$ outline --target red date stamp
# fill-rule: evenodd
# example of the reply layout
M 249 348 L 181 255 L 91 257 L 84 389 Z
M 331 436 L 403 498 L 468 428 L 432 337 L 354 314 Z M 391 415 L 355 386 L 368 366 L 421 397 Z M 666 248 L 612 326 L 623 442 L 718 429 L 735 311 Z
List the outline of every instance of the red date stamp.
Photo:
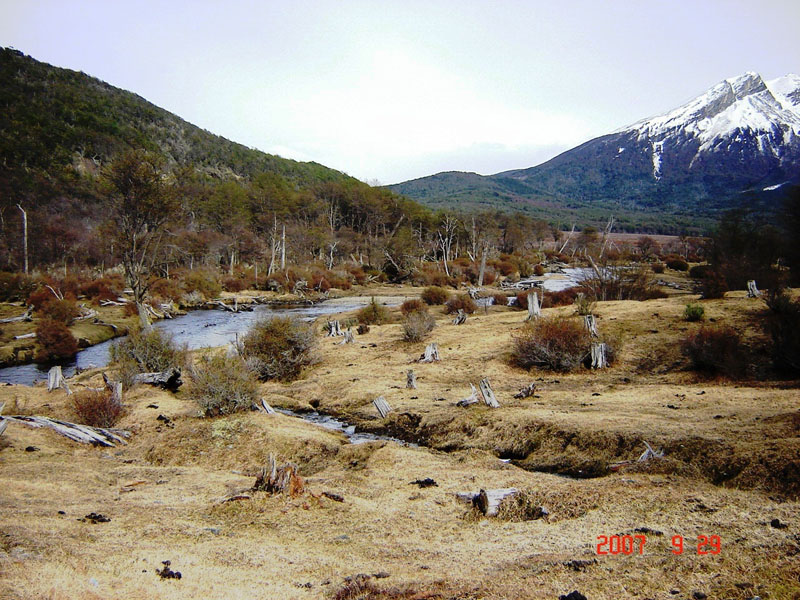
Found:
M 647 541 L 646 535 L 641 534 L 634 535 L 601 535 L 597 536 L 596 554 L 601 555 L 616 555 L 620 554 L 627 555 L 637 554 L 641 555 L 645 554 L 645 548 Z M 697 555 L 717 555 L 721 553 L 722 541 L 719 535 L 698 535 L 695 548 Z M 671 537 L 671 552 L 676 555 L 683 554 L 685 547 L 684 538 L 680 534 Z

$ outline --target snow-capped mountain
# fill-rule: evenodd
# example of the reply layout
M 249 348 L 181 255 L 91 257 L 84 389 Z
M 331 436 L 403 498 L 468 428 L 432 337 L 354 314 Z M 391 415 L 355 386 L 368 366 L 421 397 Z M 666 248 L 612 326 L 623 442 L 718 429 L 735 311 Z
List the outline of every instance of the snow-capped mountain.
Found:
M 774 212 L 780 202 L 780 195 L 800 184 L 800 76 L 792 74 L 766 82 L 757 73 L 750 72 L 724 80 L 685 104 L 662 115 L 646 119 L 580 145 L 536 167 L 499 173 L 485 177 L 451 173 L 432 176 L 392 186 L 395 190 L 433 206 L 471 205 L 479 206 L 488 204 L 515 210 L 521 209 L 548 218 L 563 219 L 564 213 L 579 221 L 588 213 L 598 222 L 601 214 L 626 215 L 628 229 L 645 227 L 671 232 L 702 222 L 707 226 L 717 220 L 719 211 L 744 205 L 759 211 Z

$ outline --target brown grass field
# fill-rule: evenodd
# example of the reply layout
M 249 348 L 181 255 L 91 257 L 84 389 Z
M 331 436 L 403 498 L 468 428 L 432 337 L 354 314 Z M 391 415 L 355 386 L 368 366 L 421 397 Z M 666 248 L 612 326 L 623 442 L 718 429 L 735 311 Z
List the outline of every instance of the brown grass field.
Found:
M 662 300 L 599 303 L 596 312 L 601 335 L 617 340 L 618 360 L 610 369 L 566 374 L 516 368 L 507 361 L 513 338 L 522 326 L 526 313 L 503 307 L 482 308 L 458 327 L 435 306 L 437 326 L 425 343 L 403 343 L 397 309 L 394 324 L 375 326 L 349 346 L 319 335 L 320 362 L 296 382 L 263 384 L 263 397 L 274 406 L 334 414 L 364 430 L 400 437 L 419 446 L 383 441 L 352 445 L 344 437 L 291 416 L 250 413 L 202 419 L 186 385 L 176 395 L 144 387 L 129 392 L 120 426 L 133 432 L 128 446 L 97 448 L 77 444 L 52 432 L 10 423 L 0 443 L 0 597 L 11 599 L 213 598 L 226 599 L 555 599 L 576 589 L 591 600 L 629 598 L 800 599 L 800 396 L 797 383 L 769 376 L 762 326 L 764 303 L 733 291 L 723 300 L 703 301 L 707 321 L 730 324 L 743 334 L 752 360 L 739 380 L 705 377 L 688 370 L 678 340 L 699 324 L 684 321 L 683 307 L 697 296 L 674 295 Z M 547 507 L 548 517 L 519 521 L 520 511 L 505 509 L 498 518 L 487 518 L 456 499 L 456 493 L 503 487 L 521 488 L 530 502 Z M 61 390 L 48 394 L 43 387 L 2 386 L 0 392 L 6 415 L 35 414 L 74 420 L 69 398 Z M 249 499 L 221 501 L 249 489 L 270 454 L 297 464 L 306 482 L 307 493 L 295 498 L 248 491 Z M 642 554 L 597 555 L 598 536 L 638 534 L 647 536 Z M 501 408 L 455 406 L 483 376 L 490 379 Z M 610 472 L 608 465 L 638 458 L 648 441 L 665 456 Z M 441 363 L 415 363 L 428 340 L 439 343 Z M 719 554 L 698 554 L 698 536 L 720 536 Z M 86 372 L 70 381 L 73 388 L 98 384 L 100 372 Z M 381 394 L 395 410 L 382 421 L 371 401 Z M 182 579 L 163 579 L 155 573 L 167 559 Z M 512 395 L 531 382 L 537 382 L 537 396 L 519 400 Z M 388 287 L 371 293 L 414 296 L 420 290 Z M 79 520 L 94 511 L 112 519 L 102 524 Z M 417 373 L 418 390 L 405 389 L 407 369 Z M 574 315 L 572 306 L 544 310 L 545 315 Z M 422 489 L 409 483 L 428 476 L 439 485 Z M 673 554 L 672 538 L 683 537 L 684 553 Z M 323 496 L 323 491 L 343 497 L 342 503 Z

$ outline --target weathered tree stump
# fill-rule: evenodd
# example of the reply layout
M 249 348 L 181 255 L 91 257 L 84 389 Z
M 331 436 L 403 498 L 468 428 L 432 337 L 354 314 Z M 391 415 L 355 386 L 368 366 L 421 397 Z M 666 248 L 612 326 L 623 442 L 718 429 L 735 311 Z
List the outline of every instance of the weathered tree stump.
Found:
M 48 378 L 47 389 L 49 393 L 56 389 L 63 388 L 68 395 L 71 395 L 72 393 L 63 375 L 61 366 L 53 366 L 48 373 Z
M 590 334 L 592 338 L 596 338 L 600 336 L 597 329 L 597 324 L 596 319 L 594 315 L 589 314 L 584 316 L 584 324 L 586 328 Z
M 373 399 L 373 403 L 382 418 L 386 418 L 386 416 L 393 410 L 390 406 L 382 396 L 380 396 L 374 400 Z
M 157 386 L 171 391 L 175 391 L 182 385 L 181 374 L 181 369 L 174 367 L 163 372 L 144 373 L 138 374 L 133 377 L 133 384 L 145 384 Z
M 532 320 L 536 318 L 541 316 L 541 307 L 539 302 L 538 295 L 535 291 L 530 291 L 527 296 L 528 311 L 528 315 L 527 320 Z
M 487 490 L 481 489 L 474 503 L 485 516 L 497 516 L 502 501 L 509 497 L 516 495 L 519 491 L 515 488 L 500 488 L 502 489 Z
M 418 360 L 418 362 L 425 363 L 440 361 L 437 343 L 433 342 L 428 345 L 423 353 Z
M 467 318 L 467 314 L 465 313 L 463 309 L 459 309 L 457 314 L 453 321 L 454 326 L 455 325 L 460 325 L 466 322 Z
M 536 387 L 536 383 L 532 381 L 528 386 L 524 387 L 516 394 L 513 397 L 517 399 L 522 399 L 530 397 L 535 395 Z
M 414 374 L 413 370 L 408 370 L 406 374 L 407 378 L 406 389 L 417 389 L 416 375 Z
M 344 337 L 342 341 L 338 343 L 338 345 L 342 345 L 355 342 L 353 333 L 350 327 L 343 334 Z
M 462 407 L 471 405 L 479 402 L 478 392 L 475 386 L 470 382 L 471 395 L 457 402 L 456 405 Z
M 664 455 L 663 451 L 658 451 L 654 450 L 648 442 L 643 440 L 646 447 L 646 449 L 638 459 L 638 462 L 643 462 L 648 460 L 651 458 L 662 458 Z
M 342 336 L 346 334 L 341 330 L 341 326 L 339 320 L 332 321 L 328 321 L 326 326 L 328 331 L 327 337 L 333 337 Z
M 121 382 L 115 382 L 110 380 L 104 371 L 102 375 L 106 388 L 112 392 L 112 400 L 121 405 L 122 401 L 123 386 Z
M 300 495 L 305 492 L 304 480 L 297 474 L 298 467 L 290 462 L 278 468 L 274 456 L 270 453 L 269 460 L 269 464 L 260 471 L 256 478 L 252 491 L 263 491 L 272 494 L 289 494 L 292 498 Z
M 591 360 L 591 369 L 598 369 L 605 368 L 608 366 L 606 354 L 607 350 L 607 347 L 605 343 L 593 342 L 590 350 Z
M 500 406 L 499 402 L 498 402 L 490 385 L 488 378 L 484 378 L 480 380 L 479 385 L 482 394 L 486 405 L 492 408 L 499 408 Z
M 749 298 L 760 297 L 761 293 L 757 288 L 755 280 L 748 280 L 747 285 L 747 297 Z

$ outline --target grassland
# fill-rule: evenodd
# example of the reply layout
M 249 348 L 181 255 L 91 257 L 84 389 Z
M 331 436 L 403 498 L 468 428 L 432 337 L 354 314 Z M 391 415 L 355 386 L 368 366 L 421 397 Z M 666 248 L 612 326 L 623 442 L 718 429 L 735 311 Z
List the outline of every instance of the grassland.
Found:
M 134 389 L 125 399 L 127 411 L 119 426 L 133 432 L 129 445 L 108 449 L 84 447 L 52 433 L 12 423 L 0 440 L 0 596 L 7 598 L 360 598 L 523 599 L 556 598 L 577 589 L 589 599 L 643 598 L 800 598 L 799 484 L 800 446 L 797 382 L 769 378 L 761 301 L 730 292 L 724 300 L 703 301 L 707 321 L 732 324 L 744 336 L 751 360 L 739 381 L 705 377 L 688 370 L 678 340 L 697 325 L 683 320 L 684 305 L 697 296 L 673 295 L 660 301 L 599 303 L 597 309 L 600 333 L 618 341 L 618 360 L 611 369 L 567 374 L 520 370 L 507 362 L 512 340 L 523 325 L 524 313 L 503 307 L 482 308 L 459 327 L 433 308 L 438 323 L 428 341 L 438 342 L 442 360 L 432 364 L 415 363 L 426 343 L 403 343 L 398 322 L 377 326 L 348 346 L 320 336 L 320 362 L 292 384 L 263 384 L 262 395 L 274 406 L 335 414 L 365 430 L 398 436 L 419 446 L 380 441 L 352 446 L 344 437 L 289 416 L 248 413 L 202 420 L 187 388 L 174 395 L 147 388 Z M 486 518 L 456 499 L 457 492 L 514 486 L 550 511 L 543 519 Z M 249 489 L 270 454 L 298 464 L 309 492 L 296 498 L 248 492 L 249 499 L 222 501 Z M 37 414 L 72 419 L 70 400 L 61 392 L 7 385 L 0 390 L 6 414 Z M 638 528 L 647 538 L 644 554 L 597 556 L 598 535 L 634 534 Z M 483 376 L 489 378 L 502 408 L 454 406 Z M 664 458 L 610 472 L 609 464 L 638 458 L 646 441 L 665 452 Z M 720 554 L 698 555 L 699 535 L 721 536 Z M 395 410 L 381 420 L 371 402 L 381 394 Z M 89 371 L 72 380 L 72 386 L 97 385 L 101 374 Z M 182 579 L 161 579 L 155 572 L 167 559 Z M 514 400 L 513 394 L 532 381 L 538 383 L 535 397 Z M 419 290 L 388 287 L 371 293 L 415 295 Z M 671 541 L 676 534 L 685 538 L 685 552 L 673 555 Z M 97 524 L 78 520 L 95 511 L 112 520 Z M 417 373 L 418 390 L 405 389 L 406 370 Z M 409 482 L 432 477 L 438 486 L 421 489 Z M 574 313 L 571 306 L 545 310 L 545 315 Z

